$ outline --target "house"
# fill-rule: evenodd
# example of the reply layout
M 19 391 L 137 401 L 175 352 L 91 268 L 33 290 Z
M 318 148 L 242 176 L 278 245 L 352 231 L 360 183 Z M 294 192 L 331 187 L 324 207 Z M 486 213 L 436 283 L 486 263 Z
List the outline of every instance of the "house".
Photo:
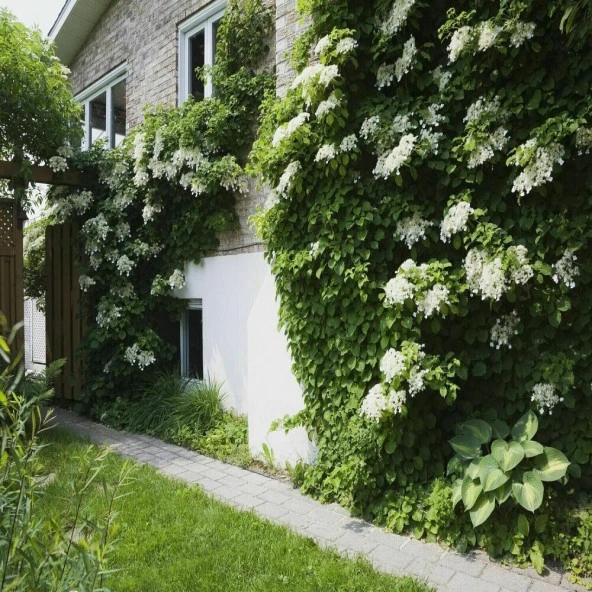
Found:
M 186 264 L 186 286 L 178 295 L 188 301 L 179 336 L 182 371 L 195 370 L 223 382 L 230 406 L 248 416 L 250 446 L 253 453 L 259 453 L 264 442 L 270 446 L 277 462 L 311 457 L 312 447 L 302 428 L 285 435 L 283 431 L 268 433 L 273 421 L 300 410 L 303 404 L 301 390 L 291 371 L 291 361 L 285 336 L 279 331 L 274 279 L 263 255 L 264 247 L 249 226 L 248 220 L 257 205 L 267 199 L 264 193 L 253 190 L 237 204 L 241 231 L 221 235 L 219 249 L 205 258 L 200 265 Z M 191 93 L 198 99 L 212 95 L 211 85 L 201 83 L 193 73 L 196 66 L 213 63 L 216 28 L 224 13 L 227 0 L 67 0 L 50 33 L 60 59 L 70 68 L 74 94 L 84 107 L 85 146 L 102 138 L 115 147 L 133 126 L 140 123 L 145 104 L 181 104 Z M 276 33 L 270 58 L 277 67 L 279 93 L 287 86 L 291 76 L 286 53 L 296 33 L 295 0 L 278 0 L 276 8 Z

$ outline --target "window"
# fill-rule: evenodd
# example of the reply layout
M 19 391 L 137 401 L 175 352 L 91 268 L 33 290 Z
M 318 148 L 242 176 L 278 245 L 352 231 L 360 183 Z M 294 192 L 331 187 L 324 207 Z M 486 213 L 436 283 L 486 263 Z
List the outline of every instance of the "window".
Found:
M 180 338 L 180 347 L 181 375 L 186 376 L 203 379 L 204 375 L 203 360 L 203 314 L 201 301 L 191 301 L 184 313 L 181 323 Z
M 118 146 L 126 135 L 126 89 L 125 64 L 113 71 L 92 85 L 75 98 L 83 105 L 84 115 L 84 135 L 83 148 L 88 148 L 98 140 L 105 140 L 108 147 L 112 148 Z
M 215 51 L 218 25 L 223 16 L 227 0 L 216 0 L 179 26 L 179 104 L 181 104 L 191 95 L 198 100 L 210 97 L 215 93 L 211 81 L 204 82 L 198 78 L 195 72 L 196 68 L 213 65 L 215 61 Z

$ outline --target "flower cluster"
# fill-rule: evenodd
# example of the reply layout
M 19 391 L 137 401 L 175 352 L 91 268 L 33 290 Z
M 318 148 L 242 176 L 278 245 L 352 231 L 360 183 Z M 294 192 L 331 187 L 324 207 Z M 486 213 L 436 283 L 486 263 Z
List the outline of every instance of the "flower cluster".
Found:
M 80 275 L 79 278 L 79 283 L 80 289 L 84 292 L 85 292 L 91 287 L 96 284 L 96 281 L 92 278 L 86 275 Z
M 485 51 L 494 45 L 502 29 L 494 24 L 490 21 L 485 21 L 479 25 L 478 32 L 478 41 L 477 43 L 479 51 Z
M 444 284 L 436 284 L 426 292 L 417 302 L 418 310 L 427 318 L 431 317 L 434 313 L 440 311 L 441 304 L 449 304 L 450 291 Z
M 525 159 L 527 163 L 524 169 L 515 180 L 513 184 L 512 191 L 517 193 L 521 196 L 528 194 L 533 188 L 538 187 L 553 180 L 552 174 L 555 164 L 563 165 L 564 147 L 560 144 L 554 143 L 544 146 L 536 146 L 536 140 L 532 139 L 516 149 L 515 165 L 522 165 Z
M 404 44 L 402 56 L 396 61 L 394 68 L 394 74 L 398 81 L 401 81 L 402 77 L 410 71 L 416 58 L 417 52 L 415 39 L 412 35 L 409 40 Z
M 469 218 L 474 212 L 474 210 L 468 201 L 460 201 L 449 208 L 441 224 L 440 236 L 442 241 L 446 243 L 453 235 L 466 230 Z
M 539 383 L 533 386 L 531 401 L 535 403 L 539 409 L 539 413 L 544 414 L 545 411 L 548 411 L 549 415 L 552 415 L 553 408 L 560 402 L 564 402 L 564 398 L 556 394 L 557 387 L 553 384 L 547 383 Z
M 395 0 L 388 15 L 380 25 L 380 30 L 384 35 L 389 37 L 395 34 L 403 27 L 407 20 L 409 13 L 415 2 L 415 0 Z
M 300 89 L 301 95 L 308 105 L 312 103 L 314 91 L 317 87 L 326 88 L 339 77 L 339 69 L 337 65 L 331 65 L 327 66 L 319 63 L 305 67 L 295 78 L 291 87 L 293 89 Z
M 536 23 L 519 21 L 515 21 L 510 29 L 510 45 L 513 47 L 518 48 L 527 40 L 532 38 L 536 29 Z
M 177 290 L 181 289 L 185 286 L 186 282 L 185 276 L 181 270 L 177 269 L 171 274 L 168 280 L 168 283 L 171 290 Z
M 97 308 L 96 322 L 101 327 L 111 327 L 121 316 L 121 308 L 112 303 L 102 299 Z
M 485 138 L 481 138 L 476 147 L 470 151 L 468 163 L 468 168 L 475 168 L 494 158 L 495 151 L 500 151 L 504 149 L 508 142 L 507 131 L 504 127 L 500 126 L 492 134 L 488 134 Z
M 557 284 L 562 283 L 569 288 L 575 288 L 575 278 L 579 275 L 580 271 L 579 267 L 576 264 L 577 258 L 575 254 L 567 248 L 563 255 L 553 266 L 554 274 L 552 279 Z
M 409 248 L 413 248 L 411 247 L 425 237 L 427 228 L 433 224 L 431 222 L 422 218 L 419 212 L 415 212 L 412 216 L 399 221 L 395 231 L 395 238 L 404 241 Z
M 376 87 L 380 89 L 388 87 L 393 83 L 395 76 L 395 64 L 384 64 L 379 67 L 376 76 Z
M 373 172 L 376 178 L 388 179 L 393 173 L 398 175 L 400 169 L 409 159 L 414 149 L 417 139 L 415 135 L 411 134 L 407 134 L 401 138 L 399 145 L 389 153 L 379 157 L 377 164 Z
M 65 158 L 61 156 L 54 156 L 49 159 L 49 166 L 53 171 L 57 173 L 61 172 L 66 171 L 68 167 L 67 162 Z
M 315 162 L 328 162 L 336 157 L 337 153 L 337 150 L 334 144 L 324 144 L 318 151 L 315 157 Z
M 443 92 L 448 85 L 452 77 L 452 72 L 444 70 L 442 66 L 438 66 L 433 70 L 432 74 L 434 81 L 438 87 L 439 91 Z
M 450 62 L 455 62 L 464 51 L 466 47 L 472 41 L 473 35 L 473 29 L 469 26 L 462 26 L 455 31 L 451 39 L 448 47 L 449 59 Z
M 580 127 L 576 132 L 576 146 L 578 149 L 578 155 L 586 154 L 590 154 L 592 147 L 592 129 L 590 128 Z
M 340 145 L 339 150 L 346 153 L 355 150 L 357 146 L 357 138 L 355 134 L 351 134 L 351 135 L 344 137 Z
M 142 370 L 156 361 L 156 357 L 152 351 L 142 350 L 136 342 L 135 344 L 127 348 L 124 355 L 125 360 L 131 365 L 137 365 Z
M 364 120 L 361 126 L 360 131 L 360 135 L 364 140 L 368 140 L 373 138 L 377 134 L 380 129 L 380 117 L 376 115 Z
M 310 116 L 309 112 L 303 112 L 293 118 L 286 124 L 279 127 L 275 133 L 271 144 L 276 147 L 284 140 L 289 138 L 294 132 L 309 120 Z
M 517 313 L 514 311 L 510 314 L 501 316 L 492 328 L 490 335 L 490 346 L 498 350 L 502 347 L 505 346 L 511 349 L 511 338 L 518 334 L 518 328 L 520 321 Z
M 401 376 L 405 371 L 407 367 L 407 359 L 403 353 L 395 349 L 391 348 L 384 355 L 380 363 L 380 370 L 384 375 L 386 382 L 392 382 L 397 377 Z
M 315 113 L 317 119 L 321 119 L 325 117 L 329 113 L 341 105 L 341 101 L 336 95 L 335 93 L 332 93 L 327 100 L 323 101 L 319 104 Z
M 388 282 L 385 287 L 385 296 L 386 304 L 390 306 L 395 306 L 403 304 L 407 300 L 413 298 L 415 291 L 415 285 L 402 275 L 397 275 Z
M 300 161 L 293 161 L 287 166 L 278 183 L 278 185 L 275 190 L 276 196 L 285 196 L 291 185 L 292 181 L 297 173 L 302 169 Z
M 384 390 L 382 384 L 377 384 L 371 388 L 362 403 L 360 411 L 360 416 L 365 417 L 376 422 L 380 421 L 384 412 L 388 407 L 388 402 L 387 398 L 384 394 Z

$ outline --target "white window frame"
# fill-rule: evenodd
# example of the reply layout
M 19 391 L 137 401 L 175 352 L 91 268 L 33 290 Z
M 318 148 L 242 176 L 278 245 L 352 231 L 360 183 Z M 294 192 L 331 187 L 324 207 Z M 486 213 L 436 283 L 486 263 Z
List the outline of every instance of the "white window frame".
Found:
M 205 66 L 212 66 L 214 59 L 213 25 L 224 16 L 227 0 L 216 0 L 179 25 L 178 32 L 178 104 L 182 105 L 190 95 L 191 74 L 190 69 L 190 38 L 201 31 L 205 31 L 204 50 L 205 48 L 204 62 Z M 213 94 L 213 85 L 209 78 L 204 85 L 204 98 L 210 98 Z
M 113 129 L 112 104 L 112 94 L 111 89 L 116 85 L 126 79 L 127 75 L 127 66 L 125 62 L 95 82 L 82 92 L 75 96 L 75 100 L 82 104 L 85 109 L 84 136 L 82 148 L 86 150 L 91 146 L 91 133 L 90 102 L 100 96 L 101 94 L 106 93 L 106 134 L 108 141 L 108 147 L 113 148 L 113 142 L 114 138 Z
M 189 362 L 188 358 L 189 354 L 188 342 L 190 337 L 188 333 L 188 317 L 187 312 L 191 310 L 202 310 L 202 346 L 203 344 L 203 303 L 201 299 L 188 301 L 180 323 L 180 366 L 181 376 L 188 376 L 189 372 Z M 204 361 L 202 357 L 202 368 L 204 365 Z M 204 369 L 204 376 L 205 374 L 205 367 Z

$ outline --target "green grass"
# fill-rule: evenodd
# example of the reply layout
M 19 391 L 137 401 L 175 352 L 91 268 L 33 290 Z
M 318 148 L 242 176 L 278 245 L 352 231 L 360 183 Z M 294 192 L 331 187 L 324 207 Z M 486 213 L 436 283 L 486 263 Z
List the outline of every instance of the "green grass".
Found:
M 427 592 L 429 588 L 409 578 L 396 578 L 376 573 L 366 561 L 345 559 L 332 552 L 322 550 L 312 541 L 255 517 L 252 513 L 237 511 L 213 500 L 199 490 L 161 476 L 152 468 L 144 466 L 132 469 L 132 481 L 127 487 L 128 495 L 119 502 L 116 524 L 117 538 L 116 550 L 111 557 L 111 568 L 119 569 L 107 583 L 114 592 L 272 592 L 283 591 L 306 592 L 310 591 L 327 592 Z M 55 431 L 45 437 L 49 445 L 42 451 L 47 473 L 54 473 L 56 477 L 46 488 L 46 493 L 37 503 L 37 511 L 57 516 L 67 508 L 68 485 L 78 470 L 72 459 L 88 448 L 88 444 L 75 440 L 66 433 Z M 101 486 L 97 483 L 86 501 L 85 513 L 95 515 L 103 509 Z M 114 482 L 119 474 L 124 460 L 114 454 L 108 457 L 104 471 L 107 481 Z

